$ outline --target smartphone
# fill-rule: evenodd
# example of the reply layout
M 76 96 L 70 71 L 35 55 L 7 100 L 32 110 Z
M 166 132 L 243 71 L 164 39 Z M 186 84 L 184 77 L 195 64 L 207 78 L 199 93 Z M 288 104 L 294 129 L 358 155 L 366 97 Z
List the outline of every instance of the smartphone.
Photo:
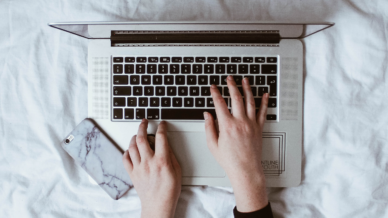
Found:
M 96 122 L 91 119 L 87 118 L 80 123 L 70 134 L 68 134 L 61 144 L 64 150 L 74 159 L 75 163 L 83 168 L 100 186 L 109 196 L 116 200 L 122 197 L 129 189 L 133 188 L 133 184 L 129 176 L 124 167 L 122 160 L 123 150 L 98 126 Z

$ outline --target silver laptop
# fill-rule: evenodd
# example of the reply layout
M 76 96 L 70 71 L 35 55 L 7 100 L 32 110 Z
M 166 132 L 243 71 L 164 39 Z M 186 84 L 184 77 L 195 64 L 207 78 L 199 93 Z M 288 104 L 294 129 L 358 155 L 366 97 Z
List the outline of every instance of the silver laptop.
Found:
M 231 102 L 225 79 L 229 75 L 233 75 L 240 88 L 242 78 L 249 77 L 258 110 L 263 93 L 270 93 L 268 113 L 263 135 L 263 147 L 262 162 L 268 187 L 284 187 L 297 186 L 301 181 L 302 135 L 303 113 L 303 43 L 299 40 L 335 24 L 329 23 L 300 24 L 296 23 L 208 23 L 186 22 L 87 22 L 85 23 L 50 23 L 49 26 L 89 39 L 88 54 L 88 116 L 94 119 L 124 150 L 128 147 L 131 137 L 137 133 L 139 123 L 142 118 L 147 118 L 149 122 L 148 134 L 154 134 L 160 120 L 167 120 L 169 142 L 182 168 L 183 185 L 198 185 L 231 186 L 224 171 L 208 150 L 205 138 L 203 112 L 208 111 L 216 117 L 215 110 L 209 88 L 212 83 L 217 85 L 232 113 Z

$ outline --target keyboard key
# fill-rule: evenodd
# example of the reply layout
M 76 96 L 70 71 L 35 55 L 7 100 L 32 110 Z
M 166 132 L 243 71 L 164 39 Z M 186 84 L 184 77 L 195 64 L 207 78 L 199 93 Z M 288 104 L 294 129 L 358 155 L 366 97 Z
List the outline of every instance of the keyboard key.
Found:
M 190 96 L 199 96 L 199 87 L 190 87 Z
M 175 63 L 181 63 L 182 61 L 182 57 L 172 57 L 172 62 Z
M 250 66 L 250 74 L 259 74 L 260 72 L 260 65 L 252 64 Z
M 157 75 L 159 76 L 156 75 L 154 76 L 153 77 L 153 85 L 161 85 L 162 83 L 162 76 Z
M 276 115 L 274 114 L 269 114 L 266 116 L 267 120 L 276 120 Z
M 145 76 L 141 76 L 142 84 L 143 85 L 150 85 L 151 83 L 151 76 L 147 76 L 149 75 Z
M 157 65 L 155 64 L 148 64 L 147 67 L 147 73 L 152 74 L 156 74 L 157 72 Z
M 216 118 L 216 116 L 215 109 L 161 109 L 161 119 L 166 119 L 166 120 L 170 119 L 179 120 L 204 120 L 203 114 L 205 111 L 210 113 L 213 117 L 215 120 Z
M 164 84 L 167 85 L 173 85 L 174 83 L 174 76 L 164 76 Z
M 173 98 L 172 101 L 173 107 L 182 107 L 182 98 Z
M 127 85 L 128 83 L 128 76 L 126 75 L 122 75 L 124 76 L 113 76 L 113 83 L 116 85 Z
M 147 107 L 148 105 L 148 98 L 139 98 L 139 106 Z
M 155 95 L 158 96 L 164 96 L 165 94 L 165 87 L 163 86 L 159 86 L 155 87 Z
M 180 86 L 179 88 L 178 86 L 178 95 L 181 96 L 187 96 L 188 94 L 188 87 L 184 87 Z
M 195 76 L 187 76 L 187 84 L 190 85 L 196 85 L 197 81 L 197 77 Z
M 277 77 L 275 76 L 268 76 L 267 79 L 267 86 L 268 84 L 270 88 L 269 92 L 270 96 L 276 96 L 277 94 Z
M 136 96 L 142 96 L 142 87 L 140 86 L 134 86 L 133 89 L 133 95 Z
M 113 106 L 118 107 L 124 107 L 126 102 L 125 103 L 125 98 L 113 98 Z
M 186 63 L 190 63 L 194 62 L 194 58 L 192 57 L 184 57 L 184 62 Z
M 256 76 L 256 83 L 254 84 L 259 85 L 265 85 L 265 76 Z
M 190 74 L 191 72 L 191 65 L 189 64 L 182 64 L 182 71 L 181 69 L 182 73 L 183 74 Z
M 131 95 L 131 87 L 129 86 L 114 86 L 113 89 L 113 95 L 122 96 Z
M 136 67 L 136 73 L 139 74 L 144 74 L 145 72 L 145 64 L 137 64 Z
M 137 57 L 136 60 L 138 62 L 146 62 L 147 60 L 147 58 L 145 57 Z
M 277 77 L 275 76 L 268 76 L 267 79 L 267 85 L 276 85 L 277 83 Z
M 251 90 L 254 97 L 257 96 L 257 88 L 255 87 L 251 87 Z
M 210 76 L 210 84 L 220 85 L 219 84 L 219 76 Z
M 113 118 L 116 119 L 122 119 L 123 117 L 123 109 L 119 108 L 121 109 L 115 109 L 117 108 L 113 109 Z
M 117 63 L 118 62 L 123 62 L 123 57 L 114 57 L 113 60 L 113 62 Z
M 113 73 L 115 74 L 119 74 L 123 72 L 123 65 L 119 64 L 115 64 L 114 66 L 113 64 Z
M 277 107 L 277 99 L 275 98 L 269 98 L 268 101 L 268 107 Z
M 185 85 L 185 76 L 176 76 L 175 79 L 175 84 L 178 85 Z
M 171 107 L 171 98 L 162 98 L 162 107 Z
M 125 119 L 134 119 L 134 109 L 126 109 L 124 110 L 125 114 Z
M 157 98 L 153 97 L 155 98 L 150 98 L 150 106 L 153 107 L 159 107 L 160 103 L 159 105 L 159 98 Z
M 205 107 L 205 98 L 196 98 L 195 101 L 195 106 L 198 107 Z
M 224 96 L 230 96 L 230 93 L 228 87 L 224 87 Z
M 149 57 L 148 60 L 148 62 L 158 62 L 159 58 L 158 60 L 158 57 Z
M 145 109 L 136 109 L 136 119 L 141 119 L 145 118 Z
M 134 72 L 134 65 L 132 64 L 125 64 L 125 73 L 128 74 L 133 74 Z
M 228 64 L 227 67 L 227 74 L 236 74 L 237 70 L 237 65 L 232 64 Z
M 221 64 L 217 64 L 216 66 L 216 70 L 215 73 L 218 74 L 224 74 L 225 72 L 225 65 Z
M 180 73 L 179 68 L 180 70 L 180 66 L 177 64 L 171 64 L 170 67 L 170 73 L 173 74 L 179 74 Z
M 276 74 L 277 72 L 277 65 L 262 65 L 262 74 Z
M 258 63 L 265 63 L 265 58 L 263 57 L 255 57 L 255 62 Z
M 167 63 L 171 62 L 170 61 L 170 57 L 161 57 L 160 60 L 160 62 Z
M 127 98 L 127 106 L 130 107 L 136 107 L 137 105 L 137 98 Z
M 193 67 L 193 74 L 202 74 L 202 65 L 200 64 L 194 64 Z
M 267 57 L 267 63 L 276 63 L 277 61 L 277 57 Z
M 220 57 L 219 60 L 219 62 L 224 63 L 228 63 L 229 61 L 229 57 Z
M 217 88 L 219 91 L 222 96 L 223 94 L 223 92 L 222 87 L 217 87 Z
M 252 76 L 244 76 L 244 78 L 248 78 L 249 82 L 249 83 L 251 86 L 254 85 L 254 77 Z
M 204 70 L 205 74 L 213 74 L 214 72 L 214 65 L 210 64 L 205 64 L 204 66 Z
M 221 85 L 227 85 L 227 76 L 221 76 Z
M 168 86 L 167 89 L 167 96 L 176 96 L 176 87 Z
M 135 58 L 133 57 L 125 57 L 125 62 L 128 62 L 126 63 L 130 62 L 133 63 L 131 62 L 135 62 Z
M 192 98 L 184 98 L 184 107 L 194 107 L 194 99 Z
M 263 96 L 264 93 L 268 93 L 268 87 L 258 87 L 258 94 L 259 96 Z
M 201 87 L 201 96 L 210 96 L 211 95 L 210 91 L 210 87 Z
M 231 60 L 232 63 L 240 63 L 241 61 L 241 57 L 232 57 Z
M 260 108 L 262 98 L 254 98 L 255 103 L 256 107 L 256 108 Z
M 195 60 L 197 62 L 206 62 L 206 58 L 204 57 L 196 57 Z
M 233 77 L 236 83 L 236 85 L 242 85 L 242 76 L 235 76 Z
M 242 74 L 248 74 L 248 65 L 242 64 L 240 64 L 239 67 L 239 72 L 237 73 Z
M 253 61 L 253 57 L 243 57 L 243 62 L 246 63 L 252 63 Z
M 214 107 L 214 102 L 212 98 L 207 98 L 207 107 Z
M 160 74 L 167 74 L 168 72 L 168 65 L 166 64 L 159 64 L 158 67 L 159 68 L 158 71 Z
M 199 76 L 198 79 L 198 84 L 201 85 L 208 85 L 208 76 Z
M 131 77 L 130 75 L 130 84 L 132 85 L 136 85 L 140 84 L 140 76 L 136 75 L 132 75 Z
M 217 57 L 208 57 L 207 60 L 207 62 L 217 62 Z
M 147 109 L 147 119 L 159 119 L 159 109 Z
M 152 86 L 145 86 L 144 89 L 144 95 L 147 96 L 154 96 L 154 87 Z

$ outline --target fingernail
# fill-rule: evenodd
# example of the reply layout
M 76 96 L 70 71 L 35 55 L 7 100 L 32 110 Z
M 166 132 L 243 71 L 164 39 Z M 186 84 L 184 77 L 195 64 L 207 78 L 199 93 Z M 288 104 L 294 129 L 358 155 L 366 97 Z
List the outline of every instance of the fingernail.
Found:
M 204 112 L 203 115 L 204 115 L 204 119 L 207 120 L 209 116 L 208 113 L 209 112 Z
M 231 75 L 230 74 L 227 78 L 227 79 L 232 81 L 233 80 L 233 76 Z
M 268 98 L 269 96 L 269 94 L 267 93 L 265 93 L 265 97 Z
M 246 84 L 250 83 L 249 82 L 249 78 L 248 77 L 244 77 L 243 82 Z
M 213 84 L 212 83 L 211 88 L 215 89 L 217 87 L 215 86 L 217 85 Z

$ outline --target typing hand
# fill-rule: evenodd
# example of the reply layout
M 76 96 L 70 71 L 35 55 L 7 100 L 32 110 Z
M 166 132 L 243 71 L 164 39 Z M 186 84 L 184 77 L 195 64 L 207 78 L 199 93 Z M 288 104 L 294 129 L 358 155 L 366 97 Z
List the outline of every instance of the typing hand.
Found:
M 176 206 L 181 190 L 181 168 L 168 144 L 167 137 L 166 123 L 163 121 L 159 124 L 155 141 L 155 151 L 152 150 L 147 139 L 147 131 L 148 121 L 144 118 L 139 127 L 138 134 L 132 137 L 128 150 L 124 153 L 123 158 L 124 165 L 129 175 L 140 198 L 142 206 L 142 217 L 163 217 L 169 218 L 174 216 Z
M 212 85 L 211 91 L 218 119 L 219 132 L 217 132 L 214 119 L 210 113 L 204 112 L 207 144 L 214 157 L 226 172 L 232 184 L 235 194 L 237 209 L 241 212 L 248 212 L 258 210 L 266 206 L 268 202 L 265 190 L 265 178 L 261 164 L 262 144 L 262 131 L 266 116 L 268 101 L 268 96 L 267 92 L 263 97 L 260 109 L 256 117 L 255 101 L 247 78 L 243 79 L 243 90 L 245 98 L 245 105 L 241 95 L 232 76 L 228 76 L 227 83 L 232 101 L 233 115 L 229 112 L 225 102 L 215 85 Z

